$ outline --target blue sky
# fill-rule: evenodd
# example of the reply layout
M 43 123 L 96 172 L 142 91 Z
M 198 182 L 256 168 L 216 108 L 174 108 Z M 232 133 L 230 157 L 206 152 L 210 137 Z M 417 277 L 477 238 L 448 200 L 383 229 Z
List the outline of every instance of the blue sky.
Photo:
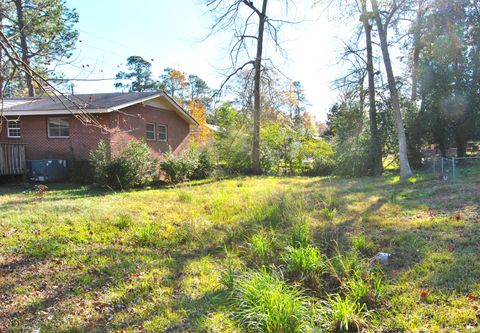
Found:
M 114 77 L 117 72 L 125 69 L 126 58 L 131 55 L 139 55 L 152 62 L 152 70 L 155 77 L 159 76 L 165 67 L 173 67 L 189 73 L 198 75 L 208 82 L 213 88 L 218 87 L 224 78 L 222 69 L 228 68 L 227 53 L 228 35 L 215 35 L 205 41 L 201 41 L 208 34 L 212 19 L 201 0 L 139 0 L 135 1 L 123 0 L 67 0 L 67 6 L 77 9 L 80 19 L 78 26 L 80 38 L 70 64 L 61 67 L 67 78 L 92 79 L 106 79 Z M 266 50 L 268 56 L 274 58 L 280 69 L 290 78 L 303 82 L 310 105 L 309 110 L 317 119 L 324 120 L 328 107 L 335 101 L 336 93 L 330 89 L 331 83 L 339 74 L 340 68 L 334 63 L 342 44 L 339 36 L 345 35 L 345 26 L 328 20 L 328 15 L 320 14 L 319 8 L 312 8 L 310 0 L 299 0 L 296 15 L 308 20 L 296 27 L 284 27 L 281 40 L 287 56 L 283 56 L 275 52 L 272 47 Z M 74 93 L 101 92 L 115 91 L 112 80 L 88 82 L 75 82 Z

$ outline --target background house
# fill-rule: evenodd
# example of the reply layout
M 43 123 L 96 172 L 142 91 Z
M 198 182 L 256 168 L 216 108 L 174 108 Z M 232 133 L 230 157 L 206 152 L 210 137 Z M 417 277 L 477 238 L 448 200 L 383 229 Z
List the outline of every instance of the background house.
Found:
M 121 149 L 131 140 L 144 140 L 150 146 L 152 155 L 156 157 L 169 149 L 178 152 L 188 144 L 191 129 L 199 124 L 180 106 L 164 92 L 142 92 L 140 93 L 111 93 L 76 95 L 63 98 L 40 97 L 5 100 L 0 141 L 11 146 L 15 144 L 24 146 L 25 158 L 31 168 L 45 168 L 50 164 L 60 169 L 65 168 L 68 160 L 84 160 L 89 158 L 90 151 L 98 146 L 99 141 L 103 139 L 110 144 L 113 154 Z

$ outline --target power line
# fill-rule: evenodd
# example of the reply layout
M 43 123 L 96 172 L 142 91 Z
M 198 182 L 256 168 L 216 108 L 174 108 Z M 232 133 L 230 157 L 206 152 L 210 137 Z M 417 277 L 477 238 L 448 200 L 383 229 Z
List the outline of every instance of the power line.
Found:
M 154 59 L 158 59 L 165 62 L 169 62 L 172 60 L 156 56 L 158 52 L 153 52 L 150 50 L 140 50 L 132 47 L 104 37 L 92 33 L 83 29 L 78 29 L 82 34 L 82 32 L 95 38 L 109 42 L 116 45 L 120 46 L 125 49 L 130 49 L 128 50 L 133 51 L 139 55 L 145 55 L 153 61 Z M 90 47 L 98 49 L 119 56 L 119 54 L 108 50 L 103 49 L 90 45 Z M 85 41 L 81 41 L 82 44 Z
M 108 78 L 90 79 L 87 78 L 83 79 L 73 79 L 55 78 L 47 79 L 47 80 L 52 81 L 104 81 L 119 80 L 116 78 Z

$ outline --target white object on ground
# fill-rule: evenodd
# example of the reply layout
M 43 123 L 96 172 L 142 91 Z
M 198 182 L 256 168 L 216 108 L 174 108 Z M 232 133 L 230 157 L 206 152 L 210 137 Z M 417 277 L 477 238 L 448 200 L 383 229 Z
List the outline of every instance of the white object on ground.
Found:
M 383 264 L 388 263 L 389 260 L 392 254 L 383 252 L 380 252 L 376 255 L 375 255 L 374 259 L 378 261 Z

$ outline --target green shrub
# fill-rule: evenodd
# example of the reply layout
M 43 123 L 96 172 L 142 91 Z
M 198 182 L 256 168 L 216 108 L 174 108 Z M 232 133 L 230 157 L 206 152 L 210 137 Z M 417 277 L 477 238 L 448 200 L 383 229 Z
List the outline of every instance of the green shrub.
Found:
M 317 248 L 310 246 L 302 247 L 295 248 L 291 247 L 287 248 L 287 252 L 284 258 L 285 266 L 287 272 L 293 275 L 301 276 L 308 275 L 312 273 L 320 273 L 325 270 L 326 266 L 322 256 Z
M 237 174 L 248 173 L 251 169 L 252 139 L 252 124 L 251 120 L 246 114 L 239 112 L 233 108 L 230 103 L 225 103 L 217 109 L 215 113 L 216 123 L 221 129 L 214 134 L 213 141 L 214 153 L 216 160 L 222 171 L 228 174 Z
M 369 161 L 368 140 L 365 135 L 362 134 L 356 141 L 350 142 L 336 148 L 335 165 L 334 174 L 346 177 L 358 177 L 368 175 L 370 165 Z
M 90 160 L 84 160 L 72 159 L 68 161 L 68 166 L 69 180 L 75 183 L 84 184 L 90 184 L 94 182 L 94 178 L 95 170 Z
M 160 163 L 160 167 L 168 177 L 170 182 L 175 183 L 173 184 L 184 182 L 190 180 L 195 180 L 204 179 L 210 177 L 213 171 L 214 166 L 207 152 L 199 152 L 195 147 L 191 147 L 188 151 L 180 155 L 176 155 L 171 151 L 164 154 Z
M 310 168 L 306 171 L 306 174 L 310 176 L 324 176 L 331 175 L 333 172 L 335 168 L 335 160 L 332 158 L 328 156 L 323 156 L 319 155 L 321 156 L 315 156 L 312 163 Z
M 203 151 L 198 154 L 197 159 L 197 164 L 192 173 L 191 178 L 191 179 L 196 180 L 206 179 L 212 175 L 214 168 L 214 163 L 213 163 L 209 154 L 208 151 Z
M 275 273 L 270 273 L 265 270 L 260 271 L 250 271 L 245 273 L 239 277 L 235 284 L 233 292 L 233 299 L 235 307 L 235 315 L 237 319 L 248 331 L 255 332 L 289 332 L 293 333 L 300 332 L 304 332 L 308 329 L 309 315 L 309 309 L 307 300 L 298 289 L 291 287 L 287 284 Z
M 147 144 L 143 142 L 130 141 L 125 149 L 115 156 L 113 156 L 107 144 L 102 140 L 99 144 L 97 149 L 91 152 L 91 162 L 95 171 L 95 181 L 101 185 L 116 189 L 120 189 L 124 190 L 139 186 L 145 185 L 152 181 L 157 173 L 157 164 L 154 158 L 150 154 L 150 150 Z

